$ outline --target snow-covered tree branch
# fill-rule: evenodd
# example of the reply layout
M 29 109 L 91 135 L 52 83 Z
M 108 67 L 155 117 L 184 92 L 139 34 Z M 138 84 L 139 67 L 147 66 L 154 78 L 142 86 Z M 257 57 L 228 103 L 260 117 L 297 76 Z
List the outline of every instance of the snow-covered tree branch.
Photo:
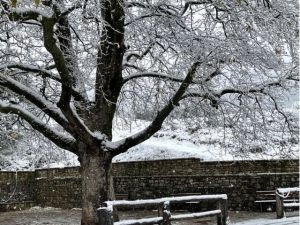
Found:
M 34 115 L 28 111 L 17 105 L 6 103 L 0 101 L 0 112 L 3 113 L 10 113 L 15 114 L 20 116 L 29 123 L 32 127 L 40 132 L 48 138 L 53 142 L 60 147 L 68 150 L 72 152 L 77 153 L 75 142 L 75 139 L 69 136 L 67 136 L 46 125 L 43 121 L 40 120 Z

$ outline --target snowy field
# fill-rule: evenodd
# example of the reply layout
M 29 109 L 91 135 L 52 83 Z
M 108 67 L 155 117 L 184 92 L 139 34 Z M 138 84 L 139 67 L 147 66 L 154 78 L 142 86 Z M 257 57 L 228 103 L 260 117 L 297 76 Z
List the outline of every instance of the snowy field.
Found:
M 3 225 L 59 225 L 79 225 L 80 223 L 81 209 L 67 210 L 63 210 L 52 208 L 44 208 L 34 207 L 34 208 L 27 210 L 16 212 L 10 212 L 0 213 L 0 224 Z M 280 219 L 275 219 L 275 212 L 269 213 L 247 212 L 229 212 L 230 218 L 230 225 L 299 225 L 299 211 L 289 213 L 288 218 Z M 216 218 L 214 217 L 201 218 L 203 219 L 181 221 L 171 223 L 174 225 L 216 225 Z M 135 217 L 138 215 L 132 215 L 132 212 L 128 213 L 120 212 L 122 213 L 121 218 L 131 218 L 131 215 Z M 144 217 L 145 212 L 141 213 Z

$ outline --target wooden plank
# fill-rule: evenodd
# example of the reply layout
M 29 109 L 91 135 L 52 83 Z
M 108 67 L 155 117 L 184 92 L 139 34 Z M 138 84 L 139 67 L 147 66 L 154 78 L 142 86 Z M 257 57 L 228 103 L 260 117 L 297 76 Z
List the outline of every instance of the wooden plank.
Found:
M 151 217 L 153 218 L 136 219 L 124 220 L 117 222 L 114 223 L 114 225 L 151 225 L 160 223 L 164 220 L 163 219 L 162 217 Z
M 128 194 L 115 194 L 115 199 L 118 200 L 128 200 Z
M 270 203 L 274 202 L 275 204 L 276 200 L 256 200 L 255 203 Z
M 280 195 L 276 195 L 276 210 L 277 218 L 280 219 L 285 217 L 285 213 L 283 203 L 283 197 Z
M 296 208 L 300 206 L 300 203 L 298 202 L 295 202 L 291 203 L 285 203 L 282 205 L 286 208 Z
M 202 212 L 196 213 L 183 214 L 177 215 L 172 215 L 171 218 L 172 221 L 177 220 L 193 219 L 205 217 L 219 215 L 221 214 L 221 210 L 217 209 L 219 210 L 214 210 Z
M 227 199 L 227 195 L 225 194 L 222 194 L 218 195 L 206 195 L 192 196 L 172 197 L 162 198 L 156 199 L 136 200 L 131 201 L 127 200 L 111 201 L 107 201 L 106 203 L 107 205 L 111 205 L 115 207 L 126 208 L 131 208 L 134 206 L 135 208 L 151 206 L 157 206 L 161 205 L 165 202 L 168 201 L 172 204 L 173 203 L 183 203 L 189 201 L 193 201 L 195 202 L 216 200 Z
M 223 200 L 223 199 L 219 201 L 219 207 L 221 211 L 221 214 L 217 216 L 217 225 L 227 225 L 228 213 L 227 204 L 227 200 Z
M 163 208 L 163 221 L 162 225 L 171 225 L 171 217 L 170 206 L 170 202 L 165 202 Z
M 99 222 L 99 224 L 112 225 L 114 225 L 113 216 L 113 211 L 112 207 L 102 207 L 97 210 L 97 214 Z
M 256 200 L 255 203 L 271 203 L 276 202 L 276 200 Z M 282 201 L 287 202 L 297 202 L 300 200 L 296 199 L 285 199 Z

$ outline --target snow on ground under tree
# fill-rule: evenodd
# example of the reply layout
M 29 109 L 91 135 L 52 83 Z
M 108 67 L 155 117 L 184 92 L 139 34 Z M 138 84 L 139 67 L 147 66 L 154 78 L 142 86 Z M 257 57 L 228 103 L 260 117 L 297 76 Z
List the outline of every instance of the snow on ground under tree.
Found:
M 0 212 L 0 224 L 3 225 L 16 225 L 14 224 L 23 225 L 33 224 L 38 225 L 48 224 L 55 225 L 80 225 L 81 211 L 80 209 L 65 210 L 54 208 L 46 208 L 34 207 L 28 210 L 12 212 Z M 267 212 L 263 213 L 259 212 L 239 212 L 229 211 L 230 221 L 230 225 L 299 225 L 299 211 L 289 212 L 288 218 L 276 219 L 276 212 Z M 203 218 L 190 220 L 175 221 L 171 224 L 178 225 L 195 225 L 199 224 L 208 225 L 216 225 L 216 217 L 207 217 Z M 149 214 L 149 213 L 157 215 L 157 212 L 141 211 L 139 212 L 132 211 L 128 212 L 119 212 L 121 219 L 146 218 Z

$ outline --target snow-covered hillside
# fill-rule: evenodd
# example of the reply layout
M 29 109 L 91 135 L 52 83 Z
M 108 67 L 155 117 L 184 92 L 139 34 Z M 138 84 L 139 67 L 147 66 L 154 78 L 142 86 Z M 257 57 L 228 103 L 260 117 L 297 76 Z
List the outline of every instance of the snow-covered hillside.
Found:
M 114 158 L 114 161 L 128 161 L 151 160 L 174 158 L 187 158 L 189 157 L 200 158 L 206 161 L 242 160 L 245 159 L 267 159 L 290 158 L 298 158 L 298 143 L 283 142 L 280 139 L 280 134 L 273 133 L 272 139 L 267 147 L 263 141 L 254 141 L 247 145 L 243 146 L 237 141 L 234 140 L 234 137 L 229 129 L 217 127 L 218 128 L 199 127 L 198 125 L 187 127 L 180 122 L 175 120 L 170 124 L 165 125 L 161 131 L 156 134 L 151 138 L 138 146 L 132 148 L 127 152 L 119 155 Z M 130 133 L 134 133 L 141 129 L 145 125 L 144 121 L 137 121 L 130 128 L 125 124 L 121 124 L 123 129 L 115 130 L 115 134 L 116 139 L 122 138 Z
M 115 162 L 126 161 L 153 160 L 175 158 L 200 158 L 207 161 L 212 161 L 254 159 L 297 158 L 299 147 L 298 143 L 289 141 L 283 142 L 279 134 L 274 133 L 267 147 L 264 142 L 255 141 L 243 147 L 234 137 L 228 128 L 214 127 L 214 128 L 196 124 L 194 126 L 188 125 L 178 120 L 173 121 L 165 124 L 161 131 L 156 134 L 151 138 L 138 146 L 131 148 L 128 152 L 118 155 L 113 159 Z M 24 133 L 24 138 L 20 140 L 13 146 L 5 150 L 0 150 L 0 170 L 32 170 L 38 168 L 56 167 L 75 166 L 79 165 L 76 155 L 59 149 L 48 141 L 40 139 L 39 136 L 27 136 Z M 121 139 L 142 129 L 146 126 L 148 122 L 140 120 L 130 123 L 120 119 L 115 121 L 114 140 Z

